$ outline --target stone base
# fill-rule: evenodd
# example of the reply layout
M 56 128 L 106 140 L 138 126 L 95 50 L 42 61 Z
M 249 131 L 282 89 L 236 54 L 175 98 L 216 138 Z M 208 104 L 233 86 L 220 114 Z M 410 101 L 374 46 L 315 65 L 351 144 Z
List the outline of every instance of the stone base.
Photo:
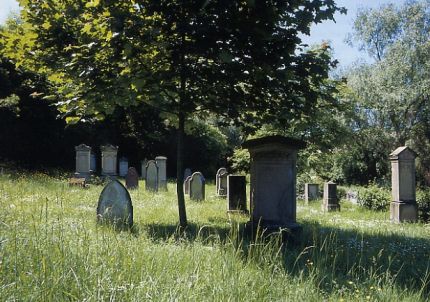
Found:
M 325 212 L 340 211 L 340 204 L 322 204 L 322 210 Z
M 300 225 L 296 223 L 280 224 L 275 224 L 277 223 L 272 224 L 268 222 L 262 223 L 255 223 L 252 221 L 246 222 L 245 228 L 246 232 L 251 235 L 255 241 L 257 235 L 265 238 L 276 233 L 281 233 L 283 243 L 284 242 L 297 243 L 300 241 L 302 230 L 303 229 Z
M 418 220 L 418 208 L 416 204 L 406 203 L 393 201 L 395 202 L 391 202 L 390 207 L 390 220 L 397 223 L 404 222 L 417 222 Z

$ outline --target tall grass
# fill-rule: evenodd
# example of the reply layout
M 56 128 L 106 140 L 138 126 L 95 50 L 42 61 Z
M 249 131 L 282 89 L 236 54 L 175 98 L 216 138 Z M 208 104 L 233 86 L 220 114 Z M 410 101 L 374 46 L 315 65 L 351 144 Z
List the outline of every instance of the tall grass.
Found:
M 355 300 L 370 301 L 425 301 L 429 293 L 430 269 L 430 226 L 421 224 L 390 224 L 387 213 L 375 213 L 344 204 L 340 213 L 321 213 L 318 202 L 307 206 L 299 202 L 298 215 L 303 231 L 298 244 L 282 243 L 280 236 L 248 238 L 242 226 L 248 219 L 245 215 L 226 214 L 226 201 L 215 197 L 214 185 L 207 186 L 207 199 L 202 202 L 186 201 L 189 226 L 183 234 L 177 230 L 177 208 L 174 184 L 169 184 L 167 192 L 155 194 L 146 192 L 142 182 L 138 190 L 131 191 L 135 225 L 131 231 L 121 231 L 96 223 L 96 204 L 103 186 L 92 186 L 87 189 L 68 187 L 67 182 L 39 174 L 20 177 L 0 176 L 0 301 L 60 301 L 69 300 L 90 301 L 111 300 L 122 301 L 167 300 L 190 301 L 323 301 Z

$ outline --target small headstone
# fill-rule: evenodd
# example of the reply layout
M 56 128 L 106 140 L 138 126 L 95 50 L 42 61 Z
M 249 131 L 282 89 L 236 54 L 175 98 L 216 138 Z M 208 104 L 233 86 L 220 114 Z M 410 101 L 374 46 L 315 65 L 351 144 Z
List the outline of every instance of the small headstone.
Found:
M 80 177 L 89 178 L 90 176 L 90 161 L 91 147 L 88 146 L 84 144 L 81 144 L 75 147 L 76 155 L 76 174 Z
M 189 176 L 185 179 L 184 184 L 184 194 L 189 194 L 190 192 L 190 186 L 191 176 Z
M 184 171 L 184 182 L 187 178 L 187 177 L 192 175 L 192 172 L 190 168 L 186 168 Z
M 226 168 L 219 168 L 216 174 L 216 193 L 218 196 L 225 197 L 227 196 L 227 178 L 228 174 Z
M 310 200 L 315 200 L 319 198 L 319 188 L 318 184 L 314 184 L 306 183 L 305 186 L 305 202 L 308 204 Z
M 101 146 L 102 158 L 102 175 L 109 176 L 116 176 L 117 174 L 117 156 L 118 148 L 117 146 L 109 145 L 104 145 L 106 146 Z
M 333 182 L 326 182 L 328 183 L 324 183 L 324 187 L 323 200 L 322 208 L 323 210 L 328 212 L 333 211 L 340 211 L 340 205 L 338 201 L 337 194 L 337 185 Z
M 134 167 L 130 167 L 128 170 L 126 177 L 126 185 L 127 189 L 137 189 L 139 184 L 139 176 L 136 169 Z
M 92 154 L 91 152 L 90 165 L 91 172 L 96 172 L 97 165 L 96 164 L 96 156 L 93 152 Z
M 97 209 L 97 217 L 98 221 L 103 222 L 108 222 L 114 224 L 118 226 L 126 226 L 131 227 L 133 224 L 133 208 L 131 198 L 129 193 L 125 187 L 117 180 L 114 180 L 107 184 L 101 193 L 99 199 Z
M 356 191 L 347 191 L 346 195 L 346 199 L 350 202 L 354 204 L 357 204 L 358 202 L 358 197 L 359 193 Z
M 158 188 L 161 190 L 167 190 L 167 158 L 163 156 L 157 156 L 155 159 L 156 163 L 158 167 Z
M 227 180 L 227 197 L 228 211 L 240 211 L 247 212 L 246 199 L 246 177 L 239 175 L 228 175 Z
M 392 201 L 390 205 L 390 219 L 394 222 L 416 222 L 418 219 L 418 209 L 416 199 L 415 161 L 416 154 L 413 150 L 406 146 L 398 148 L 390 154 L 391 167 L 392 171 Z
M 191 177 L 190 182 L 190 186 L 189 191 L 191 201 L 192 200 L 200 201 L 205 199 L 205 180 L 201 172 L 194 172 Z
M 141 177 L 144 181 L 146 178 L 146 167 L 148 160 L 146 158 L 142 161 L 141 162 Z
M 152 191 L 157 192 L 158 190 L 158 175 L 159 169 L 155 161 L 150 159 L 147 163 L 146 168 L 146 178 L 145 187 L 147 191 Z
M 119 176 L 124 177 L 127 175 L 128 169 L 128 159 L 124 157 L 121 157 L 119 161 Z

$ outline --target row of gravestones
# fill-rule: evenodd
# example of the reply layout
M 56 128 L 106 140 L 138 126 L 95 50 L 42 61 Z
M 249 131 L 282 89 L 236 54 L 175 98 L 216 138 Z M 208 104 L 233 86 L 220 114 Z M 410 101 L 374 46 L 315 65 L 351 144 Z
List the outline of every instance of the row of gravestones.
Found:
M 340 211 L 340 206 L 339 202 L 337 198 L 337 185 L 332 182 L 324 183 L 323 198 L 322 209 L 325 211 Z M 305 200 L 306 204 L 309 204 L 309 201 L 319 199 L 319 188 L 318 184 L 313 184 L 305 183 Z
M 302 141 L 278 136 L 274 136 L 250 140 L 244 143 L 243 147 L 249 150 L 251 157 L 251 181 L 250 188 L 251 192 L 250 205 L 251 212 L 250 223 L 251 227 L 278 231 L 285 228 L 293 232 L 301 228 L 296 222 L 296 197 L 295 193 L 296 175 L 296 162 L 298 150 L 306 145 Z M 390 206 L 390 217 L 393 222 L 412 221 L 417 221 L 417 208 L 415 196 L 415 153 L 407 147 L 400 147 L 390 154 L 390 158 L 392 165 L 392 202 Z M 110 217 L 118 215 L 119 219 L 131 225 L 133 218 L 131 200 L 127 190 L 118 182 L 114 181 L 105 188 L 100 197 L 97 212 L 99 218 Z M 328 210 L 339 209 L 336 193 L 336 183 L 325 183 L 323 208 Z M 191 175 L 189 189 L 190 194 L 197 188 L 201 188 L 201 195 L 204 200 L 204 178 L 201 173 L 196 172 Z M 123 201 L 121 205 L 115 208 L 115 199 Z

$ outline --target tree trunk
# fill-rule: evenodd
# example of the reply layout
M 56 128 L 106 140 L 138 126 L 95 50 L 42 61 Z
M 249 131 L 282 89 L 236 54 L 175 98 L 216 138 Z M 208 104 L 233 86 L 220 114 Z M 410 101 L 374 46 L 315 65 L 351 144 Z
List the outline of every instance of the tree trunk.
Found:
M 184 113 L 180 112 L 178 116 L 179 118 L 179 123 L 177 137 L 177 195 L 178 199 L 179 221 L 180 225 L 183 229 L 187 226 L 187 222 L 185 202 L 183 186 L 184 178 L 183 180 L 184 172 L 183 166 L 184 152 L 184 133 L 185 117 Z

